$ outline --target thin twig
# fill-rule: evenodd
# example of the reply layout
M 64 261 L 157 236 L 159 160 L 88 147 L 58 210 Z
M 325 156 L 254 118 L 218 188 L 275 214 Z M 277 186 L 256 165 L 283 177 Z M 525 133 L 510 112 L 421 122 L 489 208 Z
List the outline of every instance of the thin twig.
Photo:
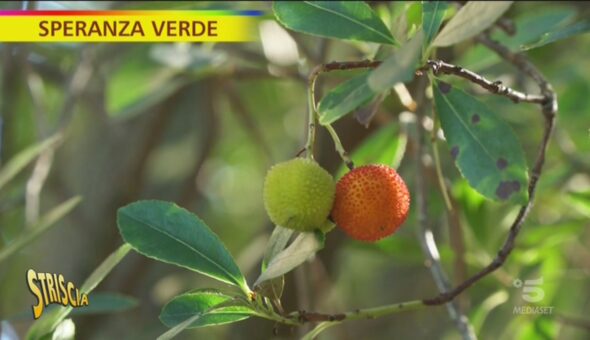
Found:
M 541 103 L 545 102 L 545 96 L 541 95 L 528 94 L 515 90 L 503 85 L 501 81 L 491 81 L 474 72 L 459 66 L 447 63 L 440 60 L 429 60 L 426 67 L 431 69 L 435 75 L 440 73 L 454 75 L 468 80 L 478 85 L 492 93 L 503 95 L 507 97 L 516 103 L 522 102 Z
M 557 98 L 551 86 L 537 69 L 524 55 L 512 52 L 506 47 L 492 40 L 485 34 L 480 36 L 477 40 L 517 67 L 519 70 L 528 75 L 537 83 L 543 96 L 543 100 L 539 102 L 542 108 L 542 112 L 545 119 L 545 126 L 542 139 L 536 160 L 532 169 L 528 188 L 529 200 L 519 211 L 517 216 L 512 224 L 508 235 L 502 247 L 495 258 L 490 264 L 468 279 L 457 286 L 451 291 L 423 301 L 426 305 L 439 305 L 452 300 L 472 285 L 501 266 L 506 260 L 514 247 L 515 240 L 533 205 L 537 184 L 542 172 L 546 152 L 554 125 L 554 121 L 557 110 Z
M 338 322 L 346 320 L 350 320 L 373 319 L 398 312 L 423 308 L 425 305 L 419 300 L 414 300 L 405 302 L 386 305 L 377 307 L 362 309 L 358 309 L 343 313 L 329 314 L 301 311 L 296 312 L 292 315 L 299 323 L 314 322 Z
M 331 136 L 335 145 L 336 150 L 347 167 L 350 170 L 354 169 L 354 164 L 352 160 L 344 148 L 336 132 L 333 127 L 329 124 L 328 124 L 324 126 L 327 130 Z
M 520 102 L 528 102 L 540 104 L 545 121 L 544 131 L 537 156 L 532 169 L 528 187 L 529 201 L 521 208 L 512 225 L 508 235 L 502 247 L 490 264 L 448 292 L 440 293 L 437 297 L 416 301 L 387 305 L 370 309 L 338 314 L 324 314 L 300 311 L 296 313 L 299 322 L 341 321 L 347 319 L 353 319 L 372 318 L 386 315 L 403 310 L 410 306 L 414 309 L 426 306 L 439 305 L 449 302 L 482 278 L 498 269 L 504 263 L 514 247 L 515 240 L 533 204 L 538 181 L 542 173 L 547 148 L 554 126 L 554 121 L 557 111 L 557 97 L 551 86 L 537 69 L 524 55 L 512 52 L 504 46 L 492 40 L 485 34 L 478 37 L 477 40 L 511 63 L 521 71 L 531 77 L 538 85 L 541 91 L 541 96 L 525 94 L 508 88 L 497 82 L 492 82 L 473 72 L 448 64 L 429 61 L 422 70 L 436 65 L 439 72 L 447 73 L 441 70 L 448 70 L 449 74 L 458 76 L 471 81 L 496 94 L 506 96 L 512 99 L 516 99 Z M 323 72 L 361 68 L 376 68 L 381 62 L 364 60 L 352 62 L 335 62 L 316 66 L 309 78 L 315 77 Z
M 416 74 L 421 75 L 423 71 L 432 70 L 434 74 L 445 74 L 452 75 L 466 79 L 480 86 L 484 89 L 494 94 L 502 95 L 517 103 L 524 102 L 543 104 L 547 101 L 546 94 L 537 95 L 524 93 L 503 85 L 501 81 L 492 81 L 468 69 L 439 60 L 428 60 L 426 64 L 417 70 Z M 310 75 L 310 79 L 315 79 L 319 74 L 328 72 L 364 68 L 377 68 L 382 62 L 378 61 L 362 60 L 364 61 L 340 62 L 333 62 L 316 66 Z M 534 76 L 530 74 L 533 79 L 539 83 L 538 72 L 533 72 Z M 517 58 L 519 63 L 522 65 L 521 58 Z M 527 72 L 530 71 L 530 67 L 526 66 Z M 507 53 L 514 54 L 511 52 L 506 48 Z
M 33 225 L 38 219 L 40 207 L 40 198 L 43 187 L 52 167 L 56 148 L 59 145 L 54 145 L 43 151 L 37 159 L 32 174 L 26 184 L 25 219 L 28 225 Z M 87 85 L 94 70 L 93 65 L 93 53 L 83 49 L 80 60 L 69 82 L 66 86 L 66 96 L 60 114 L 60 121 L 56 129 L 59 133 L 63 133 L 71 119 L 74 112 L 75 105 L 82 94 L 85 90 Z M 49 131 L 46 118 L 46 101 L 41 77 L 33 71 L 32 67 L 28 61 L 28 55 L 25 53 L 25 71 L 30 94 L 37 112 L 40 139 L 46 138 Z

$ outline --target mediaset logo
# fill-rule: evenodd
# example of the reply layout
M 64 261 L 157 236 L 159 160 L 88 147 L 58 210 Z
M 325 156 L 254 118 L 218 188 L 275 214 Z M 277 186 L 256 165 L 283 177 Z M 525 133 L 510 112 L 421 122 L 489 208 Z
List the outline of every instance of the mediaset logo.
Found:
M 32 306 L 33 314 L 34 319 L 38 319 L 42 314 L 45 307 L 53 303 L 60 304 L 64 306 L 80 307 L 88 305 L 88 296 L 75 287 L 72 282 L 66 282 L 64 276 L 60 274 L 50 273 L 37 273 L 32 269 L 27 270 L 27 281 L 28 287 L 31 292 L 37 299 L 37 304 Z
M 518 289 L 522 289 L 522 299 L 527 302 L 532 303 L 537 303 L 542 301 L 545 296 L 545 293 L 542 287 L 543 283 L 543 279 L 541 276 L 540 278 L 527 280 L 523 281 L 519 279 L 515 279 L 513 282 L 513 286 Z M 554 307 L 552 306 L 541 306 L 525 305 L 523 306 L 514 306 L 513 314 L 541 314 L 548 315 L 552 314 Z

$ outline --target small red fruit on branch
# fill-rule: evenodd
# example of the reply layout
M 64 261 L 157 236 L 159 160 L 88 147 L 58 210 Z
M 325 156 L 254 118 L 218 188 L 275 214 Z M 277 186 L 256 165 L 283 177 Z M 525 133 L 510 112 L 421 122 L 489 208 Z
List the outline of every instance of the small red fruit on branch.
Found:
M 404 181 L 393 168 L 383 165 L 367 165 L 354 169 L 341 178 L 336 185 L 336 192 L 334 204 L 331 214 L 332 219 L 351 237 L 356 240 L 373 242 L 392 234 L 403 224 L 407 217 L 410 205 L 410 194 Z

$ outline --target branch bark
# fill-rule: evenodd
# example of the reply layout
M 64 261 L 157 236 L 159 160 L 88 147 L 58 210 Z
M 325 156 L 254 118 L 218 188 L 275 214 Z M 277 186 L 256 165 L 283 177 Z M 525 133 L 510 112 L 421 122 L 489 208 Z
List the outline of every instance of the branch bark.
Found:
M 507 259 L 514 247 L 515 241 L 533 205 L 538 181 L 542 173 L 547 148 L 554 126 L 554 122 L 557 111 L 557 97 L 551 86 L 546 80 L 542 74 L 523 54 L 511 52 L 508 48 L 490 39 L 486 33 L 477 38 L 478 41 L 496 53 L 501 57 L 512 64 L 520 71 L 528 75 L 536 82 L 540 89 L 543 100 L 534 102 L 540 104 L 545 123 L 543 135 L 536 160 L 532 169 L 528 188 L 529 200 L 520 210 L 511 226 L 509 233 L 503 245 L 494 260 L 487 266 L 457 286 L 449 292 L 440 294 L 436 297 L 423 300 L 424 304 L 429 305 L 439 305 L 452 300 L 472 285 L 501 266 Z
M 478 272 L 450 290 L 442 292 L 437 296 L 419 301 L 415 300 L 407 302 L 387 305 L 370 309 L 338 314 L 328 314 L 300 311 L 294 314 L 299 323 L 312 322 L 338 322 L 348 319 L 368 319 L 386 315 L 406 309 L 409 305 L 414 309 L 424 307 L 444 304 L 454 300 L 458 296 L 475 283 L 502 266 L 514 247 L 515 241 L 533 205 L 538 181 L 542 173 L 546 152 L 554 126 L 555 117 L 557 113 L 557 96 L 542 74 L 523 54 L 511 52 L 508 48 L 490 39 L 487 32 L 478 37 L 477 41 L 481 43 L 515 66 L 518 70 L 532 78 L 540 88 L 540 95 L 527 94 L 504 86 L 500 81 L 492 82 L 476 73 L 457 66 L 440 61 L 428 61 L 426 65 L 417 71 L 418 76 L 425 70 L 432 69 L 434 73 L 439 72 L 460 77 L 468 80 L 495 94 L 506 96 L 516 102 L 527 102 L 539 104 L 544 118 L 544 129 L 537 156 L 532 169 L 528 187 L 529 201 L 521 208 L 512 225 L 505 241 L 495 258 L 485 267 Z M 332 71 L 365 68 L 374 68 L 380 65 L 380 61 L 363 60 L 350 62 L 333 62 L 316 66 L 310 75 L 310 79 L 315 79 L 319 74 Z M 380 310 L 376 315 L 374 310 Z

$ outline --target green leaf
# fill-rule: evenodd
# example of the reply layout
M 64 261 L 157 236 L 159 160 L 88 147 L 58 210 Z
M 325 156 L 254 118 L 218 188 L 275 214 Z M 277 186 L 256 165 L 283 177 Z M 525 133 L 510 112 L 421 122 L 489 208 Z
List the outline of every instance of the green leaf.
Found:
M 458 43 L 474 36 L 480 33 L 491 26 L 511 5 L 513 1 L 492 1 L 488 2 L 480 1 L 471 1 L 461 8 L 436 37 L 431 45 L 436 46 L 449 46 Z
M 61 139 L 61 134 L 57 134 L 37 144 L 28 147 L 20 152 L 8 161 L 0 170 L 0 189 L 23 169 L 42 152 L 47 149 L 56 145 Z
M 320 232 L 305 232 L 300 234 L 290 245 L 270 261 L 267 268 L 256 281 L 254 285 L 255 286 L 264 281 L 278 277 L 290 271 L 304 262 L 314 255 L 317 251 L 323 248 L 325 236 Z
M 280 226 L 276 226 L 272 233 L 267 245 L 263 259 L 261 268 L 263 273 L 266 270 L 268 263 L 284 250 L 294 232 L 294 230 L 286 228 Z M 284 276 L 280 276 L 263 282 L 257 286 L 257 292 L 263 296 L 280 301 L 284 288 Z
M 529 44 L 540 39 L 545 34 L 558 29 L 571 21 L 576 15 L 575 9 L 571 7 L 548 7 L 550 8 L 540 9 L 538 11 L 523 13 L 523 15 L 515 19 L 514 23 L 516 27 L 516 33 L 511 36 L 498 32 L 491 37 L 508 46 L 512 50 L 516 51 L 520 49 L 523 44 Z
M 567 23 L 571 22 L 576 13 L 574 9 L 570 7 L 550 7 L 532 12 L 527 12 L 520 16 L 515 18 L 514 22 L 516 29 L 516 34 L 511 36 L 499 31 L 492 32 L 492 38 L 503 44 L 515 52 L 520 50 L 523 45 L 529 44 L 539 39 L 544 34 L 555 30 Z M 474 71 L 482 70 L 501 61 L 501 58 L 497 55 L 492 53 L 484 46 L 479 45 L 471 48 L 465 53 L 457 63 L 458 64 L 467 66 Z
M 518 139 L 509 125 L 502 120 L 482 103 L 468 94 L 441 81 L 436 81 L 433 89 L 438 116 L 453 158 L 462 174 L 473 188 L 489 199 L 507 201 L 514 203 L 525 204 L 528 198 L 527 188 L 528 184 L 527 166 L 523 151 Z
M 81 202 L 81 196 L 76 196 L 62 203 L 41 217 L 37 223 L 24 232 L 2 249 L 0 251 L 0 263 L 16 253 L 43 233 L 47 231 L 72 210 Z
M 207 289 L 193 291 L 179 295 L 175 297 L 163 307 L 160 316 L 160 320 L 167 326 L 172 328 L 197 315 L 201 316 L 187 325 L 185 328 L 194 328 L 231 323 L 249 318 L 254 312 L 243 304 L 236 300 L 234 305 L 232 305 L 232 297 L 212 289 Z M 212 308 L 224 303 L 223 307 L 212 309 Z
M 330 124 L 356 109 L 372 100 L 377 95 L 369 87 L 367 80 L 370 72 L 365 72 L 352 78 L 332 89 L 327 95 L 323 97 L 318 106 L 319 118 L 320 124 L 325 125 Z
M 103 261 L 85 281 L 80 288 L 81 293 L 89 294 L 126 255 L 131 250 L 131 246 L 127 244 L 123 244 Z M 25 339 L 32 340 L 40 339 L 45 335 L 52 332 L 62 320 L 66 318 L 72 310 L 71 306 L 66 307 L 59 307 L 52 311 L 43 315 L 39 320 L 37 320 L 29 330 Z
M 311 1 L 293 2 L 275 1 L 273 5 L 273 11 L 277 20 L 286 27 L 292 30 L 323 37 L 363 41 L 395 45 L 397 43 L 385 25 L 367 4 L 361 1 Z
M 148 257 L 164 262 L 173 264 L 190 269 L 226 283 L 238 285 L 247 295 L 250 291 L 244 277 L 230 254 L 216 234 L 212 232 L 206 224 L 195 215 L 173 203 L 153 200 L 155 201 L 139 201 L 128 205 L 119 209 L 117 220 L 120 232 L 124 240 L 140 253 Z
M 371 72 L 367 80 L 369 87 L 372 91 L 377 92 L 387 91 L 397 83 L 411 81 L 414 77 L 414 73 L 421 54 L 422 43 L 424 35 L 421 29 L 411 40 L 382 63 L 381 65 Z
M 274 258 L 281 252 L 283 251 L 294 232 L 294 230 L 286 228 L 280 226 L 276 226 L 272 233 L 267 245 L 262 264 L 263 270 L 267 267 L 268 263 Z
M 83 308 L 75 308 L 69 315 L 79 315 L 100 314 L 122 312 L 133 308 L 137 306 L 138 300 L 130 296 L 112 292 L 98 292 L 88 295 L 89 304 Z
M 448 5 L 446 1 L 422 1 L 422 10 L 423 18 L 422 18 L 424 34 L 424 46 L 428 46 L 435 36 L 439 29 L 444 17 Z
M 584 21 L 575 23 L 575 24 L 562 28 L 552 32 L 546 33 L 537 41 L 531 44 L 522 47 L 522 50 L 528 50 L 540 47 L 556 41 L 565 39 L 575 35 L 582 34 L 590 32 L 590 20 L 586 20 Z
M 406 148 L 407 140 L 407 136 L 398 129 L 399 123 L 395 121 L 380 128 L 372 134 L 351 153 L 351 158 L 357 166 L 369 164 L 384 164 L 396 168 L 398 167 L 403 157 Z M 345 174 L 348 169 L 343 163 L 339 169 L 336 177 L 338 178 Z

